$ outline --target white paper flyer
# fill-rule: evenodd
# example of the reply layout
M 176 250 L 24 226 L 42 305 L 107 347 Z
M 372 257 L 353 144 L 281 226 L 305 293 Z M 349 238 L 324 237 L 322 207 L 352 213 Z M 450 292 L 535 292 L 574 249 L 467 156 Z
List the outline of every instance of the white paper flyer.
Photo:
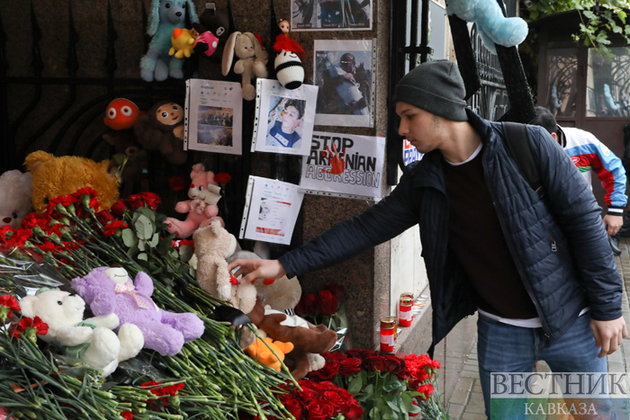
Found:
M 198 79 L 189 79 L 186 83 L 187 88 L 186 101 L 186 134 L 184 144 L 184 150 L 193 149 L 208 152 L 242 155 L 242 95 L 240 83 Z
M 272 179 L 250 176 L 246 200 L 246 206 L 243 217 L 239 238 L 243 238 L 286 245 L 290 244 L 292 236 L 303 199 L 304 193 L 300 191 L 297 185 Z

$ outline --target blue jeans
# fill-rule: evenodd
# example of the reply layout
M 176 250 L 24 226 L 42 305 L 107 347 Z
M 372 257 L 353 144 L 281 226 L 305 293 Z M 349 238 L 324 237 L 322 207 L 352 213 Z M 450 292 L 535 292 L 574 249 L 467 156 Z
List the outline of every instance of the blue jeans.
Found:
M 479 315 L 478 322 L 478 356 L 480 380 L 484 397 L 486 415 L 490 418 L 490 381 L 492 372 L 533 372 L 537 360 L 544 360 L 553 372 L 607 372 L 607 358 L 597 358 L 600 350 L 596 345 L 594 336 L 590 328 L 590 317 L 588 312 L 578 318 L 565 334 L 553 342 L 547 344 L 542 328 L 521 328 L 494 321 Z M 610 418 L 617 418 L 613 411 Z

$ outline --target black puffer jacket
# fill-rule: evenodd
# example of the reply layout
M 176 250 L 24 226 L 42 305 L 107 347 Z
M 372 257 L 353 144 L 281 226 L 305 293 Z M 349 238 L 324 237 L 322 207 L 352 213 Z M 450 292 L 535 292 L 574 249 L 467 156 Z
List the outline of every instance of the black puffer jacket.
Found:
M 590 189 L 568 156 L 556 142 L 540 127 L 528 126 L 532 150 L 546 196 L 543 202 L 529 186 L 504 146 L 502 124 L 489 122 L 468 110 L 469 122 L 481 136 L 484 146 L 483 163 L 486 182 L 508 245 L 522 280 L 536 307 L 549 340 L 556 340 L 568 329 L 585 306 L 590 306 L 592 319 L 611 320 L 621 317 L 622 285 L 600 215 L 601 211 Z M 305 245 L 282 256 L 280 260 L 290 277 L 335 264 L 396 236 L 419 222 L 424 258 L 431 290 L 433 310 L 433 345 L 437 344 L 462 318 L 473 313 L 476 309 L 470 284 L 459 262 L 447 246 L 448 207 L 442 170 L 442 154 L 434 150 L 409 169 L 391 194 L 362 214 L 340 224 Z

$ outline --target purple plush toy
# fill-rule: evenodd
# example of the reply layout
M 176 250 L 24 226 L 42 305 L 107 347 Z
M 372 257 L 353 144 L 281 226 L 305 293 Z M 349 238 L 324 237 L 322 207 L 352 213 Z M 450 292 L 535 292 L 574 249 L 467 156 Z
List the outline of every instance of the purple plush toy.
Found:
M 82 278 L 76 278 L 72 280 L 72 287 L 87 303 L 95 316 L 107 315 L 114 312 L 119 318 L 120 324 L 129 323 L 137 325 L 144 335 L 145 347 L 156 351 L 163 355 L 173 356 L 180 351 L 184 343 L 192 341 L 200 337 L 204 331 L 203 322 L 195 315 L 191 313 L 178 313 L 168 312 L 158 308 L 150 297 L 154 290 L 153 282 L 149 276 L 142 272 L 138 273 L 133 283 L 125 269 L 121 268 L 100 267 L 93 270 Z

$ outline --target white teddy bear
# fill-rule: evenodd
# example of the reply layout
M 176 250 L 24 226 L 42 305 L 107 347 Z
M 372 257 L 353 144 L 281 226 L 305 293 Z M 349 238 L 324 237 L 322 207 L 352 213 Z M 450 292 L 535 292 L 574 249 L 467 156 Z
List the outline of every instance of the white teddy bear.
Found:
M 27 296 L 20 300 L 20 304 L 22 315 L 28 317 L 40 317 L 49 327 L 48 333 L 38 337 L 47 342 L 64 347 L 64 353 L 69 356 L 74 357 L 101 371 L 104 378 L 118 368 L 118 363 L 136 356 L 144 345 L 144 337 L 139 328 L 133 324 L 123 324 L 120 328 L 118 335 L 112 331 L 119 326 L 119 317 L 115 314 L 84 319 L 85 302 L 81 297 L 62 291 L 54 289 L 42 289 L 34 296 Z
M 27 214 L 33 211 L 32 204 L 32 191 L 31 184 L 32 176 L 30 172 L 23 173 L 18 170 L 11 170 L 3 173 L 0 177 L 0 227 L 8 225 L 13 229 L 17 229 L 24 218 Z

